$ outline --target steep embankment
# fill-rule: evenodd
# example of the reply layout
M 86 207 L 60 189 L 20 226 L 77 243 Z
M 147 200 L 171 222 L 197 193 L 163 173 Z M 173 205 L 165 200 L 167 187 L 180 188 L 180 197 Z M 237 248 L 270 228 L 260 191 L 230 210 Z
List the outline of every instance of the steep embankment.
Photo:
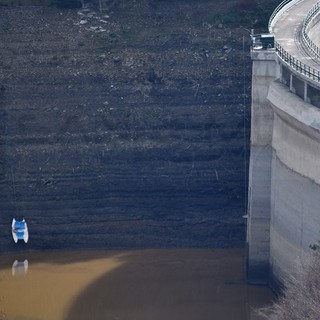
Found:
M 235 3 L 226 6 L 217 1 L 119 1 L 110 12 L 94 15 L 92 11 L 62 10 L 51 8 L 0 8 L 1 49 L 0 54 L 2 90 L 0 96 L 1 138 L 0 223 L 1 227 L 0 238 L 1 251 L 13 250 L 9 224 L 13 217 L 24 217 L 28 219 L 30 231 L 29 249 L 89 247 L 211 247 L 240 246 L 244 244 L 245 224 L 242 218 L 245 201 L 245 146 L 248 141 L 249 129 L 250 60 L 247 47 L 244 55 L 242 37 L 247 32 L 237 26 L 229 29 L 223 23 L 228 17 L 228 10 L 233 10 Z

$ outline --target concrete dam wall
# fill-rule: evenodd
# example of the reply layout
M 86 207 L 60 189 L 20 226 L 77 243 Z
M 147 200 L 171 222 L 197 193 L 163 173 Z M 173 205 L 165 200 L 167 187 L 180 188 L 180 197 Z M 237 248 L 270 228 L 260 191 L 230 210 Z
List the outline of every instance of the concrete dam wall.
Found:
M 304 250 L 308 250 L 310 245 L 317 243 L 319 239 L 320 221 L 319 209 L 320 199 L 319 161 L 320 157 L 320 136 L 319 129 L 312 128 L 312 124 L 307 121 L 312 120 L 320 124 L 320 112 L 311 107 L 309 111 L 298 97 L 288 92 L 282 84 L 272 84 L 268 96 L 274 111 L 271 171 L 271 213 L 270 236 L 270 271 L 273 276 L 281 279 L 293 265 L 301 259 Z M 285 110 L 288 106 L 292 110 Z
M 247 245 L 248 252 L 247 269 L 248 281 L 257 284 L 268 284 L 277 289 L 283 280 L 301 261 L 312 245 L 318 243 L 320 236 L 320 108 L 319 100 L 320 94 L 320 60 L 315 54 L 314 48 L 310 48 L 299 36 L 304 31 L 314 39 L 313 26 L 317 26 L 315 18 L 306 23 L 304 19 L 314 8 L 316 1 L 304 0 L 300 1 L 284 1 L 273 18 L 276 22 L 270 21 L 269 33 L 274 36 L 274 45 L 265 49 L 253 39 L 253 45 L 251 54 L 253 62 L 252 85 L 252 104 L 251 147 L 249 177 L 249 195 Z

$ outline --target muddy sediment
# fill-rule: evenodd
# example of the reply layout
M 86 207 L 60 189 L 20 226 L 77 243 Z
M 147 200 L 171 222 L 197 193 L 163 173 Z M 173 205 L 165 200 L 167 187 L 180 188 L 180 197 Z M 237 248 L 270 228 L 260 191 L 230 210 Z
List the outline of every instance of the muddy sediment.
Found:
M 115 250 L 76 252 L 39 252 L 26 255 L 19 253 L 3 256 L 0 263 L 1 293 L 0 318 L 7 319 L 15 319 L 20 318 L 54 320 L 66 319 L 70 320 L 114 318 L 125 319 L 191 319 L 258 320 L 257 312 L 259 308 L 271 303 L 273 297 L 269 288 L 258 286 L 248 286 L 244 280 L 243 259 L 243 249 L 158 249 L 156 250 L 139 250 L 119 251 Z M 29 266 L 18 274 L 14 266 L 16 261 Z

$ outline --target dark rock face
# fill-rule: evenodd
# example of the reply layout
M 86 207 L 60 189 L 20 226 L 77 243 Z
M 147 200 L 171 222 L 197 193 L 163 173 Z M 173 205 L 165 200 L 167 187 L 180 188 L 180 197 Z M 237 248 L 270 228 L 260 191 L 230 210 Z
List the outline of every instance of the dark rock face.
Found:
M 249 119 L 248 97 L 250 78 L 250 59 L 242 46 L 242 31 L 239 27 L 231 31 L 206 22 L 206 15 L 219 7 L 213 1 L 189 2 L 177 1 L 148 1 L 121 2 L 109 13 L 95 14 L 90 11 L 59 10 L 52 8 L 0 8 L 0 26 L 3 45 L 0 50 L 1 75 L 0 110 L 1 131 L 0 184 L 0 245 L 2 251 L 13 250 L 24 245 L 14 246 L 11 237 L 10 224 L 13 217 L 25 217 L 29 225 L 30 235 L 28 249 L 69 248 L 220 247 L 244 246 L 245 224 L 242 218 L 245 210 L 246 174 Z

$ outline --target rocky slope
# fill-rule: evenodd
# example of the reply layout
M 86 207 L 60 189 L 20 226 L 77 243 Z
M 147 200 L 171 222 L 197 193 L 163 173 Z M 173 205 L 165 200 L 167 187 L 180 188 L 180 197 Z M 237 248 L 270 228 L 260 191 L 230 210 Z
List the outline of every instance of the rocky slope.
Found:
M 24 245 L 14 246 L 11 238 L 10 223 L 12 218 L 24 217 L 28 220 L 30 232 L 29 249 L 101 247 L 112 248 L 170 247 L 224 247 L 243 246 L 245 239 L 245 222 L 242 217 L 245 211 L 249 127 L 250 61 L 247 32 L 238 24 L 230 28 L 224 24 L 229 11 L 235 8 L 236 2 L 208 1 L 157 1 L 137 0 L 118 2 L 107 11 L 100 13 L 94 6 L 83 10 L 64 10 L 51 7 L 0 7 L 1 48 L 0 139 L 0 226 L 0 245 L 2 251 L 14 250 Z

